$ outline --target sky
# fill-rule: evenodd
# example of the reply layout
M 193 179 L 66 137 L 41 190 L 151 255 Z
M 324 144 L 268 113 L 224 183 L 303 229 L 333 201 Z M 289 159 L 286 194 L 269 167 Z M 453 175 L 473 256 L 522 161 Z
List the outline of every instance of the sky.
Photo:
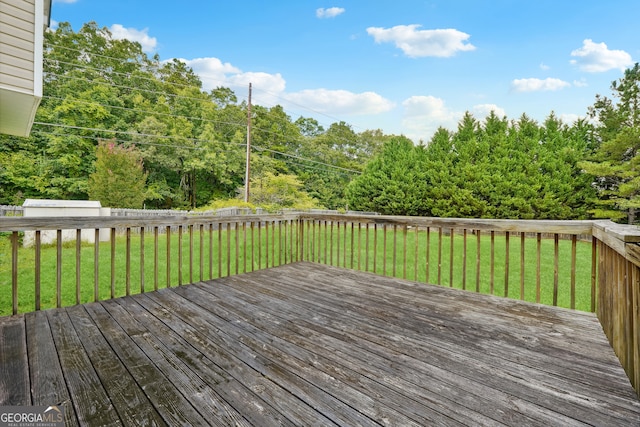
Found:
M 416 141 L 428 142 L 439 126 L 454 130 L 466 110 L 482 121 L 491 111 L 514 120 L 524 114 L 542 123 L 552 112 L 566 123 L 585 117 L 597 94 L 612 97 L 611 84 L 640 59 L 640 35 L 637 30 L 640 2 L 636 0 L 339 0 L 324 1 L 308 0 L 184 0 L 180 1 L 140 0 L 54 0 L 51 14 L 52 26 L 67 21 L 77 32 L 85 22 L 95 21 L 100 27 L 107 27 L 115 38 L 124 38 L 140 42 L 144 51 L 163 60 L 178 58 L 189 64 L 200 77 L 206 90 L 221 86 L 231 88 L 240 100 L 247 99 L 249 82 L 252 86 L 252 103 L 266 107 L 280 104 L 294 121 L 301 116 L 314 118 L 327 129 L 331 123 L 345 121 L 357 132 L 378 128 L 388 134 L 402 134 Z

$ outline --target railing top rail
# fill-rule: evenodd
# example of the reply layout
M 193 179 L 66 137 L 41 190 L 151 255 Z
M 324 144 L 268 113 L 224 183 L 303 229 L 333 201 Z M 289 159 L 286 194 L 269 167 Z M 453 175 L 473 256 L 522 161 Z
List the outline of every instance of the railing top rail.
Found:
M 24 231 L 70 229 L 90 229 L 136 227 L 151 227 L 156 226 L 160 227 L 171 226 L 229 223 L 241 223 L 286 220 L 296 220 L 299 216 L 295 214 L 256 214 L 254 215 L 220 216 L 215 215 L 205 216 L 191 216 L 187 215 L 181 216 L 150 216 L 80 217 L 4 217 L 0 218 L 0 232 L 13 231 Z
M 594 221 L 594 228 L 602 231 L 610 236 L 627 243 L 636 243 L 640 242 L 640 227 L 636 226 L 615 223 L 608 220 L 601 220 L 597 221 Z

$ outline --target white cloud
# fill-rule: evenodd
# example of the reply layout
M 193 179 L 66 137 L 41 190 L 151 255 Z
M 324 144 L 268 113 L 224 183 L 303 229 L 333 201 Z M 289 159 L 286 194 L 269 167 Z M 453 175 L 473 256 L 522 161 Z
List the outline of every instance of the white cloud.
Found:
M 524 79 L 514 79 L 511 84 L 512 89 L 516 92 L 552 91 L 556 91 L 572 85 L 570 83 L 556 78 L 548 78 L 544 79 L 532 78 L 526 78 Z
M 330 8 L 320 8 L 316 9 L 316 17 L 317 17 L 321 19 L 326 18 L 333 18 L 345 12 L 345 9 L 340 7 L 332 7 Z
M 570 61 L 571 64 L 578 66 L 580 70 L 587 72 L 604 72 L 613 69 L 618 69 L 622 70 L 634 64 L 630 54 L 622 50 L 609 50 L 605 43 L 595 43 L 590 39 L 584 39 L 582 47 L 571 52 L 571 56 L 577 58 Z
M 561 114 L 557 117 L 565 124 L 570 125 L 574 124 L 577 120 L 586 118 L 584 117 L 586 116 L 581 116 L 576 114 L 568 113 L 563 113 L 565 114 Z
M 573 81 L 573 86 L 576 87 L 587 87 L 588 85 L 586 79 L 582 78 L 582 79 Z
M 389 111 L 395 106 L 394 103 L 388 100 L 376 93 L 372 92 L 355 93 L 344 90 L 330 90 L 321 88 L 305 90 L 284 95 L 287 100 L 293 103 L 304 106 L 309 109 L 320 113 L 336 115 L 354 115 L 377 114 Z
M 244 87 L 248 88 L 249 83 L 256 87 L 259 87 L 263 91 L 276 95 L 281 93 L 285 90 L 286 82 L 280 73 L 272 74 L 261 72 L 245 72 L 229 63 L 223 63 L 220 59 L 213 57 L 206 57 L 204 58 L 186 59 L 178 58 L 178 60 L 183 62 L 193 70 L 200 78 L 203 84 L 203 89 L 209 91 L 217 87 L 230 87 L 235 91 L 240 87 Z
M 470 35 L 454 29 L 419 30 L 420 25 L 413 24 L 411 25 L 399 25 L 387 29 L 379 27 L 371 27 L 367 28 L 367 33 L 373 37 L 376 43 L 392 42 L 408 56 L 413 58 L 430 56 L 439 57 L 450 57 L 454 55 L 459 51 L 470 51 L 475 49 L 475 46 L 466 42 Z
M 471 113 L 477 120 L 482 121 L 489 116 L 492 111 L 500 118 L 501 118 L 507 115 L 504 109 L 494 104 L 481 104 L 473 106 Z
M 113 24 L 109 29 L 111 32 L 114 39 L 124 39 L 140 43 L 144 52 L 153 52 L 157 45 L 157 38 L 148 36 L 148 28 L 141 30 L 133 28 L 126 28 L 119 24 Z
M 272 74 L 261 72 L 245 72 L 229 63 L 223 63 L 220 59 L 213 57 L 208 58 L 178 59 L 194 70 L 202 81 L 204 90 L 209 91 L 217 87 L 229 87 L 241 96 L 251 82 L 254 89 L 253 94 L 253 102 L 266 107 L 279 104 L 287 108 L 296 108 L 302 106 L 306 109 L 319 113 L 337 115 L 354 115 L 377 114 L 389 111 L 395 107 L 394 103 L 373 92 L 354 93 L 346 90 L 312 89 L 289 93 L 286 92 L 286 82 L 280 73 Z
M 539 69 L 546 71 L 550 69 L 550 66 L 547 65 L 543 63 L 541 63 L 539 67 L 541 68 Z
M 428 142 L 439 127 L 443 127 L 449 129 L 455 129 L 459 120 L 463 115 L 463 113 L 453 111 L 446 106 L 444 100 L 431 96 L 413 96 L 403 101 L 402 105 L 404 109 L 403 116 L 402 125 L 406 132 L 406 136 L 417 142 L 421 140 Z

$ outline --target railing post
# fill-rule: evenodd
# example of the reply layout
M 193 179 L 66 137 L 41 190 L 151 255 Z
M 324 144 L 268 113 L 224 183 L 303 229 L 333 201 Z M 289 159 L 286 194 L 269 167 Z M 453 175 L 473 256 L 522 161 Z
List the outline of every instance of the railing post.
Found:
M 598 241 L 598 256 L 599 260 L 597 280 L 597 315 L 612 347 L 619 359 L 639 397 L 640 397 L 640 228 L 631 226 L 624 226 L 607 221 L 594 223 L 593 235 Z

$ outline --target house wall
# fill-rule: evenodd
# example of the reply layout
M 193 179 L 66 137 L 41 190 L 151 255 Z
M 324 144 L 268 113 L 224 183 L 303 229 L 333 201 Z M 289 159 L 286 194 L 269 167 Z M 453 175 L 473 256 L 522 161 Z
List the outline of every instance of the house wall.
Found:
M 42 79 L 41 65 L 42 59 L 40 51 L 40 58 L 35 58 L 36 51 L 35 42 L 39 34 L 41 38 L 42 25 L 37 26 L 36 7 L 37 0 L 24 0 L 18 1 L 0 0 L 0 87 L 41 96 L 41 93 L 34 93 L 35 85 L 35 77 Z M 34 68 L 40 66 L 39 72 Z

